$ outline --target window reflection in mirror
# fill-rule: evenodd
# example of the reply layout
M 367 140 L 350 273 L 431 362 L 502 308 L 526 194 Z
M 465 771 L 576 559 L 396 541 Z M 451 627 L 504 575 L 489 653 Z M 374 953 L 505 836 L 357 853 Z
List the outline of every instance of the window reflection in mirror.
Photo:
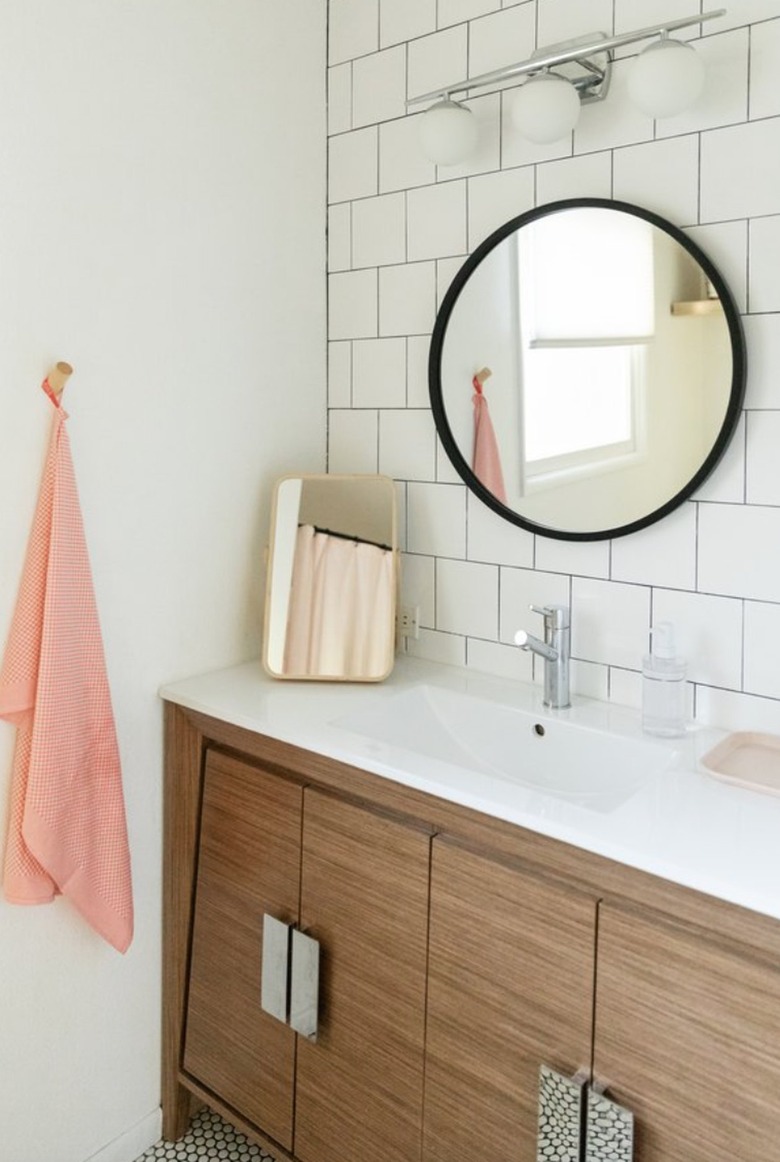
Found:
M 391 479 L 383 476 L 288 476 L 277 482 L 274 492 L 266 597 L 263 662 L 270 675 L 280 678 L 365 681 L 380 681 L 390 673 L 394 659 L 397 574 L 395 489 Z
M 464 480 L 499 513 L 534 531 L 570 539 L 593 539 L 630 532 L 667 513 L 701 483 L 723 452 L 739 413 L 745 378 L 744 346 L 737 310 L 717 269 L 685 235 L 647 210 L 599 199 L 583 199 L 539 208 L 508 223 L 487 240 L 466 263 L 446 295 L 434 330 L 430 366 L 432 407 L 444 446 Z M 469 388 L 478 367 L 492 370 L 484 391 L 496 436 L 507 500 L 501 505 L 472 473 L 473 418 Z
M 519 329 L 519 380 L 523 386 L 521 398 L 521 454 L 524 466 L 521 482 L 523 494 L 637 461 L 645 452 L 643 414 L 647 346 L 655 333 L 655 264 L 652 226 L 642 219 L 598 209 L 575 211 L 561 218 L 542 218 L 512 238 L 517 250 L 517 321 Z M 570 278 L 574 269 L 584 272 L 580 280 Z

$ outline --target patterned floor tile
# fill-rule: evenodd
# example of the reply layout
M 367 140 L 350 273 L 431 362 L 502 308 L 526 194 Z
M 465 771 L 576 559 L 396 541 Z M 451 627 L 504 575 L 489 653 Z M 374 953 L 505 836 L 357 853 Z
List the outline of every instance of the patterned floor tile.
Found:
M 193 1118 L 188 1133 L 176 1143 L 162 1141 L 145 1152 L 136 1162 L 274 1162 L 273 1157 L 258 1146 L 248 1141 L 246 1137 L 210 1110 L 205 1108 Z

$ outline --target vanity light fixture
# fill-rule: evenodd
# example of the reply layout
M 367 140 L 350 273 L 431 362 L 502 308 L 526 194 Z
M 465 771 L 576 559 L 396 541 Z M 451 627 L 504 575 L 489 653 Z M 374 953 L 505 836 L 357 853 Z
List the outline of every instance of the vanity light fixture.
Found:
M 445 166 L 463 161 L 476 147 L 477 129 L 475 115 L 464 105 L 452 99 L 453 95 L 481 90 L 496 91 L 520 85 L 511 106 L 511 121 L 523 136 L 537 143 L 554 142 L 572 131 L 577 122 L 581 105 L 606 97 L 609 87 L 614 49 L 649 39 L 653 41 L 634 60 L 628 80 L 629 97 L 642 111 L 654 118 L 673 116 L 687 109 L 700 95 L 704 82 L 704 65 L 690 44 L 669 37 L 670 32 L 725 15 L 727 9 L 718 9 L 610 37 L 597 32 L 537 50 L 528 60 L 460 81 L 409 99 L 406 107 L 435 101 L 420 117 L 419 130 L 422 149 L 430 160 Z

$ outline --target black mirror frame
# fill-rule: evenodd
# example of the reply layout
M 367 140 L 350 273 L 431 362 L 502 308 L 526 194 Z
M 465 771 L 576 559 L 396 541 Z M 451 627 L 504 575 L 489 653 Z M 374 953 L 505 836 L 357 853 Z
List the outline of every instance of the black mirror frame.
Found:
M 660 520 L 682 504 L 704 483 L 722 457 L 733 435 L 742 410 L 747 377 L 747 355 L 741 317 L 728 286 L 720 273 L 708 257 L 683 231 L 655 213 L 630 203 L 603 198 L 575 198 L 548 203 L 526 212 L 505 223 L 479 245 L 456 274 L 442 301 L 433 330 L 429 355 L 428 372 L 431 406 L 437 431 L 450 461 L 468 488 L 485 504 L 504 519 L 533 533 L 560 540 L 589 541 L 613 539 L 638 531 Z M 616 528 L 586 532 L 552 528 L 536 524 L 500 502 L 477 478 L 455 442 L 444 407 L 441 379 L 441 357 L 448 324 L 455 304 L 474 270 L 495 247 L 519 228 L 537 219 L 569 209 L 588 207 L 614 209 L 640 217 L 671 236 L 696 260 L 715 289 L 723 307 L 730 337 L 732 353 L 732 382 L 724 420 L 710 452 L 686 485 L 661 506 L 645 516 Z

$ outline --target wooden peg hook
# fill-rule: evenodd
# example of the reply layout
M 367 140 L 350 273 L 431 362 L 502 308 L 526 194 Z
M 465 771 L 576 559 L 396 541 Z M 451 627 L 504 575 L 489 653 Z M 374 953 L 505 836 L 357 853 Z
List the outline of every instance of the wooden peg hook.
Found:
M 475 375 L 475 381 L 479 384 L 480 388 L 488 378 L 493 374 L 489 367 L 484 367 Z
M 73 367 L 65 361 L 59 361 L 55 365 L 48 373 L 46 379 L 53 394 L 58 397 L 62 394 L 68 379 L 73 372 Z

